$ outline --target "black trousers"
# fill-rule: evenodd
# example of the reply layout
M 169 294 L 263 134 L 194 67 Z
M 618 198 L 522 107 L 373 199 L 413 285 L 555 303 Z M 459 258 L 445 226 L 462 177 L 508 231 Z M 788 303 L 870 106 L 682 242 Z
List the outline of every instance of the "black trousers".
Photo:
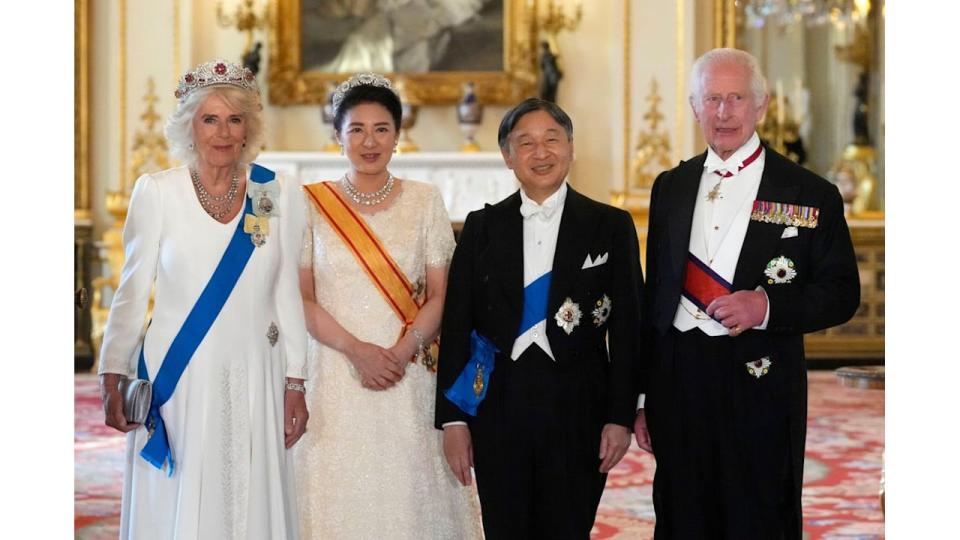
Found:
M 496 367 L 492 374 L 487 395 L 471 425 L 477 486 L 482 509 L 484 532 L 488 540 L 515 539 L 588 539 L 607 475 L 599 473 L 599 446 L 605 410 L 603 366 L 580 366 L 558 365 L 534 344 L 516 361 L 498 354 Z
M 707 336 L 697 329 L 682 333 L 673 329 L 656 346 L 659 361 L 646 403 L 648 426 L 657 463 L 653 491 L 656 519 L 655 539 L 746 540 L 799 539 L 801 534 L 799 507 L 800 486 L 795 485 L 792 472 L 791 423 L 798 420 L 789 411 L 787 378 L 796 375 L 795 366 L 784 365 L 775 358 L 767 374 L 757 378 L 749 373 L 745 364 L 759 353 L 743 354 L 734 342 L 736 338 Z

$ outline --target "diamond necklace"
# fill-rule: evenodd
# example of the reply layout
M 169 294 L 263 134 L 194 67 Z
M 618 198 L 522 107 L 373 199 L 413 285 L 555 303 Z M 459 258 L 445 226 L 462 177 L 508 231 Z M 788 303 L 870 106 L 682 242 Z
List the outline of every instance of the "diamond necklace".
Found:
M 210 216 L 218 221 L 226 215 L 233 206 L 238 192 L 239 180 L 238 173 L 236 167 L 233 171 L 231 182 L 228 191 L 221 195 L 216 196 L 209 193 L 200 181 L 199 172 L 191 167 L 189 170 L 191 179 L 202 207 Z
M 378 190 L 374 192 L 366 193 L 359 191 L 350 180 L 347 174 L 343 176 L 341 183 L 346 193 L 355 203 L 367 206 L 373 206 L 382 202 L 388 198 L 394 185 L 394 177 L 388 171 L 388 176 L 384 185 Z

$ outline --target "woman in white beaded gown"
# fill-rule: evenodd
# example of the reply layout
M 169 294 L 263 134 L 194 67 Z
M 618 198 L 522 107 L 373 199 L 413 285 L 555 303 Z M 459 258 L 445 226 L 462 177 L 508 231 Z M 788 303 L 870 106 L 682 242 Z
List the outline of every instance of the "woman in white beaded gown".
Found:
M 451 225 L 438 190 L 431 184 L 395 178 L 386 169 L 398 140 L 401 105 L 387 78 L 363 73 L 340 85 L 334 98 L 336 132 L 351 167 L 341 180 L 306 185 L 308 208 L 300 275 L 310 344 L 308 348 L 309 376 L 316 383 L 307 390 L 307 403 L 312 415 L 310 428 L 295 449 L 301 534 L 305 538 L 364 540 L 474 539 L 482 537 L 476 493 L 460 485 L 444 462 L 440 432 L 433 428 L 436 376 L 430 344 L 439 331 L 447 269 L 455 245 Z
M 307 419 L 304 394 L 306 337 L 297 271 L 304 224 L 303 200 L 298 184 L 276 177 L 267 169 L 251 164 L 263 141 L 260 95 L 252 72 L 236 64 L 218 60 L 202 64 L 181 77 L 176 94 L 178 105 L 165 127 L 172 154 L 187 165 L 139 177 L 133 190 L 124 231 L 125 262 L 104 335 L 99 368 L 106 424 L 128 434 L 119 537 L 135 539 L 290 539 L 298 536 L 291 447 L 303 433 Z M 126 421 L 117 385 L 121 375 L 151 380 L 155 397 L 145 426 Z M 151 291 L 156 288 L 151 323 L 142 339 Z

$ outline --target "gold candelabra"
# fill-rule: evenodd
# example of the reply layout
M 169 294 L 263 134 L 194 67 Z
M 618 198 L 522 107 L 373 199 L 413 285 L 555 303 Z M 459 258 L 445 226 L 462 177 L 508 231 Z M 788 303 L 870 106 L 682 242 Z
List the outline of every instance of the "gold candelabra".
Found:
M 217 2 L 217 21 L 223 28 L 235 28 L 240 32 L 246 34 L 245 41 L 244 54 L 251 52 L 253 48 L 253 31 L 267 29 L 269 23 L 272 19 L 269 3 L 259 10 L 254 8 L 254 0 L 242 0 L 242 3 L 236 5 L 232 15 L 225 12 L 223 0 Z
M 574 31 L 578 26 L 583 16 L 582 2 L 578 0 L 575 6 L 574 12 L 572 16 L 567 14 L 565 7 L 557 4 L 554 0 L 547 0 L 542 13 L 538 19 L 538 25 L 541 30 L 546 36 L 550 49 L 559 55 L 559 49 L 556 40 L 556 36 L 562 31 Z

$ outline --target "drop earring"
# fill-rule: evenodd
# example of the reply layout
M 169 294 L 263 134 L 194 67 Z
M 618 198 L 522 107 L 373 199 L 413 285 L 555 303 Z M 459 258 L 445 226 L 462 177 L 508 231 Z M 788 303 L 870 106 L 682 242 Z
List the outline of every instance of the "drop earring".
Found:
M 194 142 L 193 144 L 192 142 L 188 144 L 188 149 L 190 150 L 194 150 L 195 146 L 194 147 Z

